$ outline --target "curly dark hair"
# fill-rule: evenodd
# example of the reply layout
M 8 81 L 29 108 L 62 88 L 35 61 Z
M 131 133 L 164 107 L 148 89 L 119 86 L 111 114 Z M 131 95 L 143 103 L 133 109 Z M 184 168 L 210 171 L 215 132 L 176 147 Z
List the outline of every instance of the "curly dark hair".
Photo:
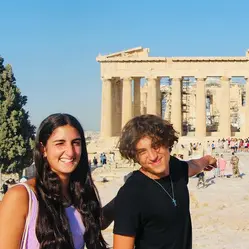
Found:
M 42 249 L 74 249 L 72 237 L 68 220 L 66 216 L 62 193 L 60 180 L 56 173 L 51 170 L 46 158 L 43 157 L 41 146 L 46 146 L 47 141 L 55 129 L 61 126 L 69 125 L 77 129 L 81 137 L 82 148 L 80 161 L 76 169 L 71 173 L 70 178 L 69 190 L 72 200 L 72 204 L 80 213 L 86 229 L 84 236 L 84 240 L 88 249 L 106 249 L 106 243 L 101 234 L 101 223 L 102 217 L 101 210 L 101 206 L 98 193 L 92 179 L 88 162 L 88 158 L 84 133 L 83 129 L 77 119 L 68 114 L 59 114 L 50 115 L 42 122 L 38 130 L 36 138 L 36 144 L 34 152 L 34 158 L 36 169 L 36 189 L 39 206 L 38 216 L 36 226 L 36 235 Z
M 118 145 L 121 156 L 126 159 L 132 160 L 137 163 L 137 155 L 136 146 L 139 140 L 144 137 L 149 136 L 152 140 L 152 147 L 165 146 L 171 150 L 174 144 L 174 143 L 178 141 L 178 134 L 174 129 L 172 124 L 158 116 L 149 114 L 137 116 L 132 119 L 123 127 Z

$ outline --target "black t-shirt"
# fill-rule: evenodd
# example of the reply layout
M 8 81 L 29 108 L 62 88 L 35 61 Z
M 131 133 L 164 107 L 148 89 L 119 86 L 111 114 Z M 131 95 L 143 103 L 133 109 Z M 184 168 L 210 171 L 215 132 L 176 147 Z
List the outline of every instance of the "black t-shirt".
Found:
M 173 204 L 171 199 L 157 183 L 139 171 L 134 171 L 133 175 L 128 179 L 126 183 L 119 191 L 115 201 L 115 213 L 114 234 L 129 236 L 135 236 L 135 249 L 192 249 L 192 231 L 190 214 L 189 209 L 189 194 L 187 186 L 188 182 L 188 166 L 186 162 L 178 160 L 174 157 L 170 157 L 170 174 L 173 184 L 175 198 L 177 203 L 176 208 Z M 170 177 L 168 176 L 157 180 L 169 193 L 172 197 L 172 191 Z

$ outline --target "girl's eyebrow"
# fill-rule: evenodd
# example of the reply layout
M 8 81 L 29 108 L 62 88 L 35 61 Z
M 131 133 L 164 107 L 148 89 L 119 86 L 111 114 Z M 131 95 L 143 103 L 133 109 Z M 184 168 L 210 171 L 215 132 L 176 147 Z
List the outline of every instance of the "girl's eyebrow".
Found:
M 65 142 L 65 140 L 63 139 L 57 139 L 59 140 L 54 140 L 53 143 L 61 142 Z
M 81 141 L 83 139 L 79 138 L 76 138 L 71 141 Z
M 65 139 L 56 139 L 58 140 L 54 140 L 53 143 L 61 142 L 65 142 Z M 72 140 L 73 142 L 78 141 L 80 141 L 83 140 L 79 137 L 80 138 L 76 138 Z

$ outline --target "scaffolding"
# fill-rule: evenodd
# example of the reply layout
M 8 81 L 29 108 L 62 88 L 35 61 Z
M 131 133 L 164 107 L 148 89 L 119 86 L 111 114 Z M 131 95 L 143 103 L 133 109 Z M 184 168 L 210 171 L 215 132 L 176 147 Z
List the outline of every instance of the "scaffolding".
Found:
M 215 77 L 210 77 L 207 79 L 206 86 L 206 126 L 207 132 L 216 132 L 219 130 L 220 116 L 220 112 L 217 108 L 215 104 L 214 93 L 215 95 L 216 89 L 221 87 L 220 80 L 219 78 Z
M 171 108 L 171 91 L 170 84 L 166 85 L 162 85 L 160 86 L 161 96 L 161 110 L 162 118 L 167 119 L 165 120 L 170 120 Z
M 196 86 L 194 80 L 186 77 L 182 79 L 181 97 L 182 121 L 182 136 L 190 135 L 190 134 L 195 131 L 195 122 L 196 118 L 195 107 L 196 103 L 195 102 L 195 90 Z M 220 116 L 219 105 L 217 108 L 216 97 L 217 99 L 216 92 L 220 87 L 220 83 L 218 79 L 211 79 L 206 82 L 206 124 L 207 132 L 214 132 L 218 131 L 220 120 Z M 241 107 L 245 106 L 245 102 L 246 96 L 245 89 L 244 85 L 239 85 L 240 91 L 239 98 L 234 99 L 230 99 L 230 110 L 231 126 L 232 132 L 239 131 L 241 121 L 240 112 Z M 171 121 L 171 100 L 172 98 L 171 93 L 172 89 L 171 80 L 169 80 L 164 84 L 160 85 L 161 97 L 161 110 L 162 118 Z
M 191 80 L 188 78 L 183 78 L 182 83 L 182 131 L 183 135 L 187 135 L 189 131 L 193 130 L 192 129 L 190 124 L 189 121 L 192 117 L 190 113 L 190 97 L 191 91 L 190 93 L 191 85 Z

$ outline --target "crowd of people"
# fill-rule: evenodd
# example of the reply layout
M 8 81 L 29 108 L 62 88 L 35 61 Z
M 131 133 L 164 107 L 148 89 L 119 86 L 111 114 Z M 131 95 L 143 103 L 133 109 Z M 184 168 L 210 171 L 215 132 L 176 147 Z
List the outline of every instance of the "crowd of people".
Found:
M 225 159 L 223 154 L 222 153 L 220 154 L 216 153 L 215 157 L 217 161 L 217 166 L 214 170 L 213 168 L 213 176 L 210 177 L 215 178 L 231 178 L 229 177 L 237 178 L 241 178 L 242 180 L 242 174 L 240 174 L 239 163 L 239 157 L 234 153 L 236 152 L 232 151 L 230 160 L 227 160 Z M 198 178 L 197 187 L 198 188 L 202 187 L 203 188 L 207 187 L 206 182 L 207 179 L 205 177 L 205 172 L 201 172 L 195 176 Z M 230 167 L 230 171 L 233 171 L 230 173 L 225 173 L 228 171 L 228 167 Z
M 211 150 L 221 149 L 225 151 L 226 152 L 230 150 L 231 150 L 234 152 L 248 152 L 249 150 L 249 138 L 243 138 L 245 139 L 239 138 L 230 138 L 224 139 L 218 139 L 216 143 L 215 141 L 209 142 L 208 140 L 207 145 L 207 147 L 211 147 Z
M 187 149 L 188 151 L 188 156 L 192 157 L 191 156 L 199 152 L 199 153 L 210 154 L 215 155 L 218 151 L 219 153 L 236 152 L 234 153 L 241 152 L 249 152 L 249 138 L 243 138 L 245 139 L 239 138 L 231 138 L 223 139 L 225 138 L 222 139 L 214 140 L 201 143 L 202 142 L 191 142 L 188 144 L 180 144 L 182 150 L 183 149 Z
M 99 155 L 99 156 L 95 155 L 91 161 L 89 158 L 89 166 L 93 166 L 95 167 L 99 166 L 103 166 L 107 164 L 111 164 L 115 163 L 115 152 L 110 151 L 108 155 L 108 157 L 104 152 Z

